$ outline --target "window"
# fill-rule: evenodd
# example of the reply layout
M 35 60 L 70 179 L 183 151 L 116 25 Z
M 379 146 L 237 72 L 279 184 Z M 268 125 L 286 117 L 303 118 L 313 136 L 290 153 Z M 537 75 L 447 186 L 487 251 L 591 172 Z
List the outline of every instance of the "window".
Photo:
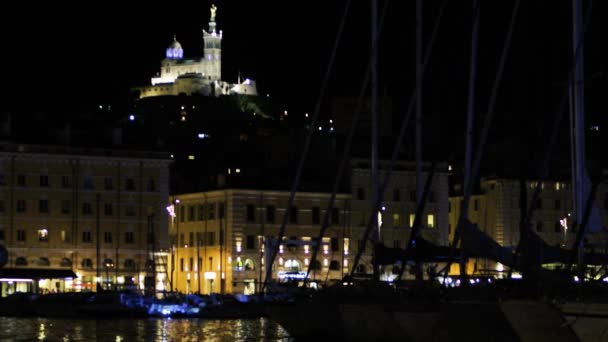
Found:
M 184 259 L 182 258 L 180 258 L 180 271 L 184 272 L 182 271 L 184 271 Z
M 61 242 L 69 242 L 69 241 L 66 230 L 61 230 L 60 232 L 60 236 Z
M 224 219 L 225 215 L 225 204 L 222 202 L 221 201 L 218 205 L 218 218 L 220 219 Z
M 451 213 L 451 202 L 448 202 L 448 213 Z
M 194 246 L 194 232 L 190 232 L 189 235 L 189 244 L 190 246 Z
M 540 198 L 538 198 L 536 202 L 535 208 L 538 209 L 542 209 L 542 199 Z
M 66 258 L 62 258 L 62 260 L 60 262 L 60 267 L 71 267 L 72 265 L 72 261 L 70 259 Z
M 435 215 L 430 214 L 428 215 L 427 216 L 427 227 L 429 228 L 433 228 L 435 227 L 434 216 Z
M 333 236 L 330 240 L 330 243 L 332 252 L 339 251 L 339 248 L 338 239 L 334 237 Z
M 84 258 L 81 263 L 81 267 L 85 269 L 91 269 L 93 268 L 93 264 L 91 259 L 87 258 Z
M 193 206 L 188 206 L 188 221 L 194 221 L 195 217 L 195 207 Z
M 1 173 L 0 174 L 0 186 L 6 185 L 6 178 L 5 174 Z
M 400 227 L 402 223 L 401 224 L 400 215 L 396 213 L 394 214 L 393 215 L 393 227 L 396 228 Z
M 247 204 L 246 209 L 246 216 L 247 222 L 249 222 L 251 223 L 255 222 L 255 206 L 252 204 Z
M 331 220 L 333 225 L 336 225 L 340 223 L 340 217 L 339 208 L 332 208 L 331 215 Z
M 396 189 L 393 189 L 393 201 L 398 201 L 396 202 L 400 201 L 400 190 L 398 188 L 394 188 Z
M 183 205 L 179 207 L 179 221 L 181 222 L 185 222 L 185 208 Z
M 338 261 L 334 260 L 333 259 L 330 263 L 329 268 L 331 270 L 340 270 L 340 263 Z
M 48 175 L 40 175 L 40 187 L 48 187 L 49 185 L 49 179 Z
M 27 266 L 28 263 L 26 258 L 22 257 L 18 257 L 17 259 L 16 257 L 15 264 L 17 266 Z
M 365 190 L 361 187 L 357 189 L 357 200 L 365 200 Z
M 415 202 L 417 201 L 417 197 L 416 192 L 415 190 L 411 190 L 410 193 L 410 200 L 411 202 Z
M 199 204 L 198 206 L 197 215 L 197 220 L 200 221 L 204 220 L 204 206 Z
M 208 206 L 208 210 L 207 214 L 208 220 L 214 220 L 215 218 L 215 205 L 213 204 L 209 204 Z
M 429 203 L 434 203 L 435 201 L 435 195 L 434 191 L 431 191 L 429 194 Z
M 409 227 L 412 228 L 413 228 L 415 219 L 415 214 L 410 214 L 409 217 Z
M 125 190 L 130 191 L 134 191 L 136 190 L 135 185 L 135 180 L 132 178 L 127 178 L 126 181 L 125 186 Z
M 394 240 L 393 243 L 393 248 L 400 248 L 400 240 Z
M 135 205 L 133 204 L 128 204 L 125 209 L 125 215 L 128 216 L 135 216 Z
M 206 239 L 206 244 L 207 246 L 211 246 L 215 245 L 215 233 L 213 232 L 208 232 L 206 233 L 205 234 Z
M 275 221 L 275 206 L 271 205 L 268 205 L 266 209 L 266 221 L 269 223 L 274 223 Z
M 109 216 L 113 215 L 113 207 L 112 203 L 105 203 L 104 206 L 104 215 Z
M 17 186 L 24 187 L 26 186 L 26 176 L 22 174 L 18 174 L 17 177 Z
M 92 213 L 92 208 L 91 203 L 86 202 L 82 204 L 82 214 L 89 215 L 93 214 Z
M 146 185 L 146 189 L 148 192 L 152 192 L 156 191 L 155 182 L 155 180 L 153 179 L 149 179 Z
M 543 223 L 542 221 L 538 221 L 536 225 L 536 228 L 537 232 L 542 232 L 543 230 Z
M 290 223 L 297 223 L 298 221 L 298 211 L 296 206 L 291 206 L 290 210 L 289 219 Z
M 94 189 L 94 185 L 93 178 L 90 176 L 84 176 L 83 181 L 83 188 L 89 190 L 90 190 Z
M 22 242 L 26 241 L 26 231 L 22 229 L 18 230 L 17 231 L 17 241 L 21 241 Z
M 0 229 L 0 240 L 5 240 L 5 235 L 4 230 Z
M 554 207 L 555 210 L 560 210 L 561 208 L 561 202 L 558 198 L 558 200 L 555 200 Z
M 39 200 L 39 213 L 48 213 L 49 211 L 49 205 L 48 200 L 44 199 L 40 199 L 42 200 Z
M 185 238 L 183 233 L 180 233 L 180 246 L 184 246 L 185 244 Z
M 104 180 L 104 190 L 113 190 L 113 179 L 110 177 L 105 177 Z
M 132 232 L 125 232 L 125 243 L 130 244 L 134 244 L 134 233 Z
M 312 223 L 315 224 L 319 224 L 320 222 L 320 208 L 318 207 L 313 207 L 312 210 Z
M 478 199 L 475 199 L 474 202 L 474 211 L 478 211 L 479 207 L 478 209 L 479 206 Z
M 3 213 L 5 210 L 5 205 L 3 200 L 0 200 L 0 213 Z
M 112 243 L 112 233 L 110 232 L 104 232 L 104 243 Z
M 220 246 L 223 246 L 224 244 L 224 230 L 220 229 L 219 234 L 219 242 Z
M 247 235 L 246 240 L 246 249 L 255 249 L 255 236 L 251 235 Z
M 124 268 L 127 269 L 131 269 L 129 270 L 135 269 L 135 263 L 133 259 L 126 259 L 124 262 Z
M 62 188 L 67 188 L 71 187 L 71 183 L 70 176 L 64 175 L 61 178 L 61 184 Z
M 17 200 L 17 204 L 16 207 L 17 212 L 26 212 L 26 201 L 24 200 Z
M 61 213 L 64 214 L 70 214 L 71 212 L 71 201 L 69 200 L 62 200 Z
M 92 240 L 91 236 L 91 232 L 89 231 L 83 231 L 82 234 L 82 242 L 85 243 L 90 243 Z
M 49 238 L 49 232 L 47 228 L 40 228 L 37 233 L 38 237 L 38 241 L 44 242 L 48 242 Z

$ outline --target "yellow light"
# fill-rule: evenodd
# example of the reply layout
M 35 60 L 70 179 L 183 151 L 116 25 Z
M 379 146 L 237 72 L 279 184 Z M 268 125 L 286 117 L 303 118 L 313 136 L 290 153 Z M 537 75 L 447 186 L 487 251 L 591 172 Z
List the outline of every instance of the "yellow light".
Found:
M 188 158 L 190 160 L 194 160 L 195 158 L 195 156 L 193 155 L 189 155 Z

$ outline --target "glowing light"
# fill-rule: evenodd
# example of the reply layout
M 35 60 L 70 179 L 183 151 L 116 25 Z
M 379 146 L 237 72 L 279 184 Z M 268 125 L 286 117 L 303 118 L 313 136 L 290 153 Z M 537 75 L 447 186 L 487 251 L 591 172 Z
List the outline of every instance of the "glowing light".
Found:
M 448 171 L 452 171 L 452 165 L 448 165 Z
M 205 272 L 204 275 L 204 279 L 208 279 L 207 280 L 211 279 L 215 279 L 216 277 L 216 273 L 214 272 Z
M 244 83 L 247 85 L 250 85 L 251 81 L 250 79 L 246 78 Z
M 307 245 L 302 246 L 304 247 L 304 252 L 305 254 L 309 254 L 309 246 Z
M 386 206 L 382 206 L 381 209 L 382 211 L 386 211 Z
M 130 115 L 129 118 L 130 121 L 134 121 L 135 120 L 135 116 L 134 115 Z
M 334 128 L 332 127 L 330 127 L 330 131 L 333 132 L 334 130 Z
M 305 113 L 305 117 L 308 118 L 309 116 L 309 114 L 307 113 Z
M 196 136 L 200 139 L 203 139 L 210 138 L 210 135 L 205 133 L 200 133 Z
M 320 132 L 322 130 L 322 126 L 319 126 L 318 129 Z
M 285 117 L 286 116 L 288 116 L 288 112 L 286 109 L 284 112 Z
M 344 265 L 344 267 L 348 267 L 348 260 L 346 259 L 344 259 L 343 267 Z
M 329 123 L 333 123 L 333 120 L 331 119 L 330 118 Z
M 175 218 L 176 216 L 174 205 L 170 205 L 166 207 L 166 209 L 169 214 L 172 218 Z
M 309 262 L 308 258 L 305 258 L 304 260 L 304 264 L 307 265 L 309 264 Z
M 238 168 L 236 169 L 235 170 L 236 173 L 240 173 L 242 171 Z
M 283 265 L 283 259 L 281 256 L 279 259 L 279 265 Z
M 189 155 L 188 158 L 188 160 L 194 160 L 195 158 L 195 156 L 193 155 Z
M 323 265 L 326 266 L 328 266 L 328 260 L 326 257 L 323 261 Z

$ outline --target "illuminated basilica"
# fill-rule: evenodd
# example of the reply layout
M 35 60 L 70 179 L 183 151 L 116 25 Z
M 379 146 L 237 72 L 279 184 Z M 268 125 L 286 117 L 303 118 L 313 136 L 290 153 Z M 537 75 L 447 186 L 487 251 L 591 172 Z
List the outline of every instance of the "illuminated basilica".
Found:
M 212 4 L 208 31 L 203 30 L 204 50 L 203 56 L 195 59 L 183 59 L 184 51 L 181 45 L 175 38 L 166 50 L 166 58 L 161 61 L 160 73 L 151 79 L 151 85 L 137 88 L 140 98 L 169 95 L 186 95 L 201 94 L 207 96 L 215 96 L 235 94 L 252 95 L 258 95 L 255 81 L 249 79 L 239 80 L 235 84 L 222 81 L 221 74 L 221 51 L 222 31 L 216 29 L 215 17 L 217 8 Z

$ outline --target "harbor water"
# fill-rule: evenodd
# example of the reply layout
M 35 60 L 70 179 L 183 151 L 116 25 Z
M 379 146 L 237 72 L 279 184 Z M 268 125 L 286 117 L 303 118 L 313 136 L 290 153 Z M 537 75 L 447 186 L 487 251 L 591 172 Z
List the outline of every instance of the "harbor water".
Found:
M 275 322 L 267 318 L 247 319 L 181 319 L 165 318 L 131 319 L 73 319 L 0 317 L 0 341 L 111 341 L 115 342 L 124 341 L 152 341 L 156 342 L 191 341 L 293 341 L 285 329 Z

